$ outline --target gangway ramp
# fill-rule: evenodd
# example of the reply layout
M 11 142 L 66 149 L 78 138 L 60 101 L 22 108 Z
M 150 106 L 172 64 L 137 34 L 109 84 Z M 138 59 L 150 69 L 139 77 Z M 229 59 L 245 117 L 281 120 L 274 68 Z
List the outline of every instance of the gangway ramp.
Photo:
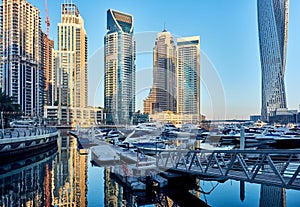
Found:
M 290 189 L 300 190 L 300 150 L 275 150 L 270 150 L 181 150 L 161 151 L 157 157 L 157 167 L 164 170 L 169 169 L 196 175 L 200 177 L 214 177 L 218 179 L 232 179 L 236 180 L 277 186 Z

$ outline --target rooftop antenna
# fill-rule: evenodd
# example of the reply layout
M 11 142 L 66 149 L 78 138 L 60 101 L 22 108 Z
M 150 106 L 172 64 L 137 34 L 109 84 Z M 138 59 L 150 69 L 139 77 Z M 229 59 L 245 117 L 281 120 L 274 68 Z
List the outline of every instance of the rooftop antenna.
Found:
M 163 32 L 166 32 L 166 23 L 164 21 L 164 27 Z

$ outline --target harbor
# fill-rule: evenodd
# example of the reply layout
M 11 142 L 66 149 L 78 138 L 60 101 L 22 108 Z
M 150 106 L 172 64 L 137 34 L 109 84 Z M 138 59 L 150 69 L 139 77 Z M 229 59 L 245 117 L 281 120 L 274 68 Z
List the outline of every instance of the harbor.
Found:
M 196 187 L 198 180 L 208 181 L 223 183 L 229 180 L 235 180 L 242 183 L 246 182 L 273 186 L 275 188 L 300 190 L 300 178 L 299 174 L 300 170 L 300 162 L 298 146 L 298 140 L 295 127 L 291 128 L 278 128 L 270 126 L 266 126 L 263 128 L 256 128 L 257 132 L 255 138 L 253 135 L 254 126 L 249 127 L 240 126 L 238 134 L 230 137 L 231 141 L 228 143 L 228 127 L 233 135 L 232 125 L 225 127 L 218 133 L 214 130 L 210 131 L 202 129 L 193 130 L 198 133 L 188 133 L 168 124 L 168 130 L 165 125 L 160 129 L 147 128 L 150 124 L 145 124 L 144 127 L 140 125 L 130 129 L 102 129 L 103 132 L 118 131 L 114 136 L 107 136 L 98 129 L 93 128 L 83 130 L 79 133 L 74 131 L 70 132 L 80 141 L 86 139 L 93 143 L 90 148 L 91 161 L 92 165 L 100 168 L 104 167 L 109 173 L 111 177 L 130 192 L 137 195 L 143 194 L 155 191 L 171 191 L 175 189 L 181 189 L 181 194 L 188 192 Z M 275 141 L 282 137 L 294 145 L 282 145 Z M 270 131 L 277 133 L 273 140 L 266 133 Z M 286 135 L 292 131 L 294 132 L 292 138 Z M 151 149 L 151 153 L 142 150 L 146 148 Z M 163 147 L 158 147 L 157 143 L 164 143 Z M 132 136 L 138 131 L 139 136 Z M 246 145 L 249 143 L 253 144 L 255 140 L 256 145 Z M 158 137 L 157 131 L 161 133 Z M 149 132 L 156 132 L 151 135 Z M 128 138 L 133 138 L 130 142 Z M 251 140 L 247 143 L 247 138 Z M 212 137 L 208 136 L 211 132 Z M 224 142 L 224 137 L 227 138 Z
M 158 207 L 231 206 L 290 207 L 299 206 L 300 186 L 300 109 L 297 85 L 300 72 L 298 65 L 300 43 L 298 26 L 300 1 L 272 0 L 237 1 L 233 3 L 218 1 L 126 1 L 89 2 L 80 0 L 51 1 L 47 0 L 1 0 L 0 9 L 0 206 L 53 207 L 73 206 L 86 207 Z
M 141 140 L 132 135 L 135 127 L 119 129 L 121 133 L 110 133 L 119 135 L 120 140 L 116 137 L 103 138 L 104 133 L 100 134 L 100 128 L 92 127 L 83 129 L 78 128 L 74 130 L 57 130 L 57 144 L 48 146 L 33 154 L 28 154 L 9 163 L 1 164 L 0 171 L 1 206 L 10 206 L 19 203 L 34 203 L 38 206 L 47 206 L 47 204 L 54 206 L 61 205 L 72 202 L 80 206 L 118 206 L 122 203 L 127 206 L 218 206 L 222 203 L 250 206 L 264 206 L 262 202 L 277 202 L 283 204 L 278 206 L 292 206 L 296 202 L 300 187 L 299 176 L 300 162 L 298 149 L 292 149 L 286 150 L 270 148 L 271 144 L 263 143 L 260 148 L 265 145 L 265 149 L 256 149 L 250 148 L 240 149 L 240 143 L 230 147 L 221 145 L 222 139 L 214 135 L 212 140 L 201 138 L 200 144 L 196 143 L 202 136 L 192 135 L 185 139 L 179 133 L 174 139 L 174 134 L 169 133 L 170 139 L 165 139 L 167 148 L 155 146 L 155 154 L 146 154 L 139 150 L 142 145 L 133 146 L 137 143 L 146 143 L 149 149 L 149 140 L 156 144 L 158 134 L 154 133 L 155 138 L 143 136 Z M 24 200 L 18 200 L 17 191 L 22 193 Z M 27 183 L 27 189 L 20 189 L 20 183 Z M 160 136 L 166 138 L 165 130 L 159 130 Z M 279 193 L 280 196 L 273 197 L 271 201 L 269 194 Z M 127 144 L 123 143 L 129 141 L 128 137 L 132 137 L 135 141 Z M 149 129 L 142 128 L 145 134 L 149 135 Z M 40 196 L 39 200 L 33 200 L 34 196 Z M 202 131 L 203 135 L 207 135 L 209 131 Z M 36 181 L 29 185 L 34 176 Z M 9 193 L 11 187 L 15 193 Z M 35 191 L 33 186 L 39 186 Z M 172 130 L 179 130 L 175 126 Z M 23 129 L 28 133 L 30 129 Z M 219 139 L 219 144 L 214 143 Z M 22 176 L 26 172 L 27 176 Z

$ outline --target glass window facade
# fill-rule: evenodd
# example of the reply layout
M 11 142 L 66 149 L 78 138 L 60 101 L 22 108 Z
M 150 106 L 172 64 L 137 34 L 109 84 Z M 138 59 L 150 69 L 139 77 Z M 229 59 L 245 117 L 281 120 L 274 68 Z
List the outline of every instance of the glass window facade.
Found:
M 289 0 L 258 0 L 257 6 L 258 8 L 258 26 L 259 32 L 260 54 L 262 77 L 262 103 L 261 114 L 263 120 L 268 121 L 269 117 L 278 109 L 287 107 L 284 81 L 284 77 L 286 61 L 287 34 L 288 28 L 288 20 Z
M 153 114 L 159 112 L 165 111 L 169 111 L 176 112 L 176 51 L 176 47 L 174 43 L 174 39 L 170 32 L 165 31 L 158 33 L 153 51 L 153 85 L 150 93 L 148 97 L 144 101 L 144 112 L 149 114 Z
M 105 48 L 105 52 L 104 62 L 105 66 L 104 101 L 105 108 L 108 113 L 107 119 L 111 120 L 106 124 L 128 124 L 132 121 L 132 116 L 135 110 L 135 74 L 136 70 L 135 61 L 135 42 L 133 32 L 133 18 L 131 15 L 109 9 L 107 12 L 107 27 L 108 31 L 104 39 Z
M 197 120 L 192 121 L 195 122 L 200 122 L 200 39 L 199 35 L 194 37 L 178 38 L 177 41 L 177 73 L 176 71 L 177 77 L 177 113 L 184 115 L 193 114 L 197 116 Z

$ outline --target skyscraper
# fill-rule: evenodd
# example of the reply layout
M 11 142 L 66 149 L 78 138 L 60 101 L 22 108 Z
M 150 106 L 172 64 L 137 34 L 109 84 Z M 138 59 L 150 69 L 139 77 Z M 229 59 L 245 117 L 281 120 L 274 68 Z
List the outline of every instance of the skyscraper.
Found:
M 260 49 L 260 56 L 262 75 L 262 104 L 261 113 L 262 119 L 268 121 L 270 115 L 276 112 L 277 109 L 283 108 L 287 108 L 284 78 L 286 59 L 287 42 L 288 26 L 288 22 L 289 0 L 258 0 L 257 4 L 258 10 L 258 25 Z
M 42 33 L 42 62 L 44 70 L 45 84 L 45 105 L 52 105 L 53 101 L 52 94 L 53 84 L 52 69 L 53 71 L 52 62 L 53 64 L 52 55 L 52 51 L 54 48 L 54 41 L 48 38 L 46 34 L 44 33 Z
M 176 71 L 177 77 L 177 113 L 183 115 L 187 114 L 194 115 L 196 114 L 197 120 L 192 120 L 192 122 L 200 122 L 200 61 L 200 36 L 194 36 L 192 37 L 178 38 L 177 41 L 177 73 Z
M 58 105 L 82 108 L 87 107 L 87 35 L 84 26 L 84 21 L 76 5 L 72 3 L 62 4 L 62 12 L 61 23 L 58 23 L 58 50 L 53 52 L 53 68 L 54 66 L 53 75 L 54 81 L 55 81 L 53 89 L 53 103 L 58 103 Z
M 170 32 L 164 31 L 158 33 L 153 51 L 153 85 L 150 93 L 148 97 L 144 101 L 144 113 L 147 113 L 151 114 L 157 112 L 167 111 L 171 111 L 176 112 L 176 70 L 176 48 L 173 37 Z
M 40 11 L 25 0 L 3 0 L 1 8 L 1 59 L 0 63 L 1 77 L 2 77 L 1 82 L 2 89 L 7 95 L 12 97 L 15 104 L 20 104 L 22 110 L 25 114 L 33 116 L 42 116 L 43 114 L 44 98 L 45 94 L 44 90 L 45 86 L 44 75 L 44 71 L 42 63 L 42 34 L 40 16 Z
M 104 65 L 105 70 L 104 97 L 104 104 L 107 111 L 107 122 L 111 123 L 122 124 L 130 123 L 132 115 L 135 110 L 135 71 L 136 73 L 135 60 L 136 56 L 135 51 L 135 42 L 133 32 L 134 25 L 133 16 L 125 13 L 110 9 L 107 12 L 107 33 L 104 39 L 105 49 Z

